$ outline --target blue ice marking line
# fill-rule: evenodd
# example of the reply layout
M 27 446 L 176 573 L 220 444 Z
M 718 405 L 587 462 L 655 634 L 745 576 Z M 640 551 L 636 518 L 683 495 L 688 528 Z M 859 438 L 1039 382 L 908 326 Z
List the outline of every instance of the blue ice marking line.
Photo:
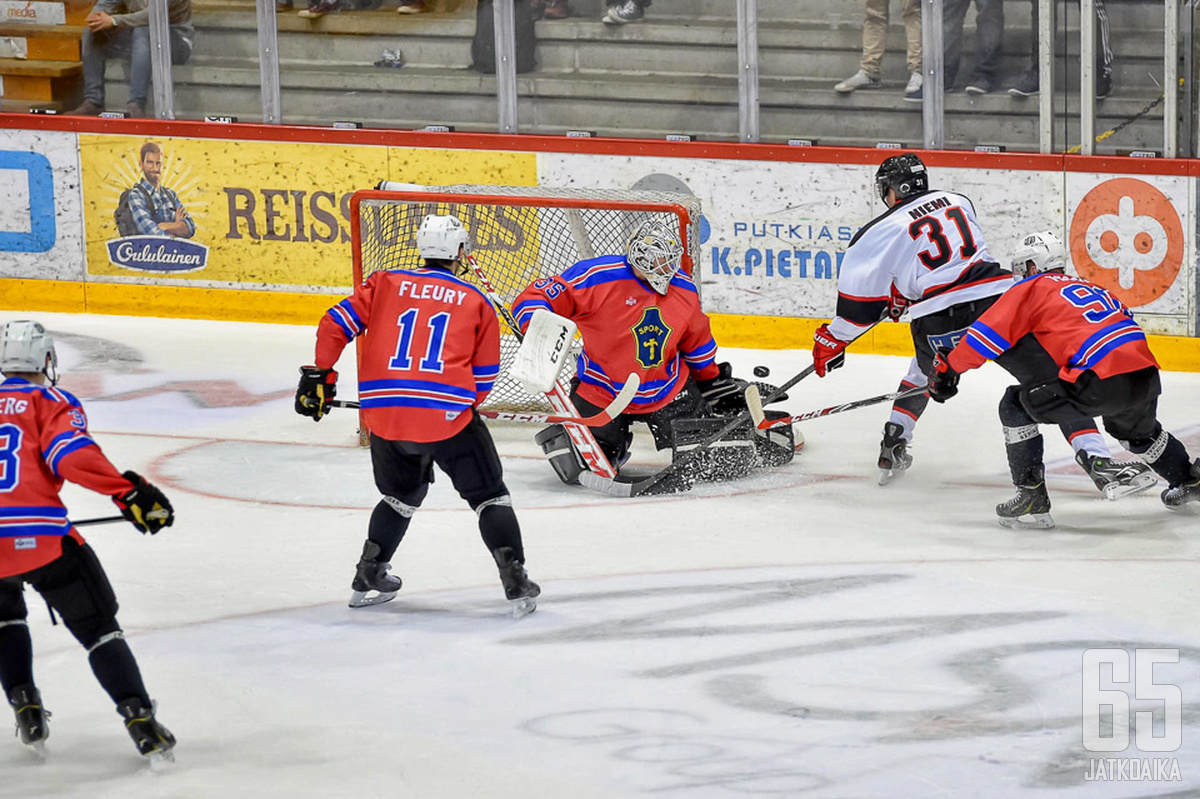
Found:
M 0 151 L 0 170 L 17 170 L 26 172 L 28 179 L 30 230 L 26 232 L 0 231 L 0 251 L 11 252 L 45 252 L 51 249 L 56 241 L 56 230 L 53 175 L 51 164 L 46 157 L 38 153 L 14 151 Z

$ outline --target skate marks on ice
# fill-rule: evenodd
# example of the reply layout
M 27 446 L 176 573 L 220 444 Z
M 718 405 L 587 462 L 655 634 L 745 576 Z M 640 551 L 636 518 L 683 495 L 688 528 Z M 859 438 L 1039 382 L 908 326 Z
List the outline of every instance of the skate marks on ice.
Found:
M 265 670 L 271 678 L 255 690 L 298 708 L 289 736 L 326 723 L 325 714 L 343 714 L 346 685 L 371 686 L 370 724 L 392 717 L 436 746 L 458 746 L 485 760 L 521 759 L 536 751 L 535 782 L 586 785 L 610 796 L 725 797 L 749 794 L 816 797 L 961 795 L 958 789 L 971 785 L 973 795 L 1130 796 L 1119 784 L 1086 783 L 1081 737 L 1081 665 L 1085 648 L 1163 647 L 1180 649 L 1181 664 L 1159 664 L 1154 680 L 1180 686 L 1184 699 L 1184 747 L 1173 755 L 1183 764 L 1183 788 L 1200 787 L 1200 712 L 1200 648 L 1189 638 L 1057 604 L 1060 598 L 988 590 L 988 564 L 790 567 L 629 576 L 545 583 L 538 613 L 517 622 L 507 619 L 502 595 L 493 587 L 404 596 L 377 608 L 355 611 L 329 606 L 220 621 L 153 635 L 158 657 L 194 655 L 189 667 L 203 674 L 208 661 L 223 663 L 235 681 Z M 429 795 L 447 795 L 458 776 L 447 773 Z

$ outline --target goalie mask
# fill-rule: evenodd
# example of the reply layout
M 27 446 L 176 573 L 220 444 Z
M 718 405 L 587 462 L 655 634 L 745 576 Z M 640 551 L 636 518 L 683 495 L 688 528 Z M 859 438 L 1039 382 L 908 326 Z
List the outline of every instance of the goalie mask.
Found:
M 40 323 L 23 320 L 5 323 L 0 330 L 0 371 L 7 375 L 13 373 L 44 374 L 52 385 L 57 382 L 57 358 L 52 337 Z
M 1023 278 L 1051 271 L 1066 271 L 1064 243 L 1052 232 L 1046 231 L 1028 235 L 1023 239 L 1022 244 L 1015 252 L 1012 258 L 1012 270 L 1015 277 Z
M 666 295 L 671 280 L 681 266 L 683 248 L 675 231 L 668 225 L 657 221 L 649 220 L 642 223 L 630 238 L 627 250 L 627 260 L 636 272 L 660 295 Z
M 466 228 L 455 215 L 429 215 L 424 218 L 416 235 L 416 241 L 418 252 L 421 258 L 426 259 L 453 261 L 460 259 L 460 247 L 462 257 L 470 253 L 469 235 Z
M 901 155 L 889 157 L 878 168 L 875 178 L 876 192 L 885 203 L 889 188 L 894 190 L 899 201 L 929 191 L 928 177 L 925 165 L 917 155 L 910 153 Z

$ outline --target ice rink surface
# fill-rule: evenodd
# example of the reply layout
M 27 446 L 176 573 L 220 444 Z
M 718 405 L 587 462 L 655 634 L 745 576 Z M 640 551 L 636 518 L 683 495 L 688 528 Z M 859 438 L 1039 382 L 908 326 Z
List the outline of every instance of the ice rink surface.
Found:
M 406 586 L 393 603 L 352 611 L 345 604 L 375 494 L 367 452 L 357 447 L 353 412 L 336 412 L 318 425 L 292 412 L 298 365 L 312 361 L 312 328 L 134 318 L 39 314 L 57 338 L 65 386 L 83 399 L 94 436 L 118 468 L 138 470 L 167 491 L 177 511 L 176 525 L 151 539 L 124 523 L 84 529 L 116 587 L 122 622 L 163 721 L 178 736 L 177 763 L 164 773 L 146 769 L 68 631 L 51 625 L 43 602 L 28 595 L 38 681 L 53 718 L 45 763 L 13 739 L 0 746 L 0 796 L 116 798 L 364 797 L 574 799 L 645 797 L 1119 797 L 1200 795 L 1200 610 L 1197 587 L 1200 516 L 1171 513 L 1153 493 L 1107 503 L 1078 469 L 1057 430 L 1046 430 L 1047 466 L 1057 530 L 1008 531 L 996 525 L 993 506 L 1011 496 L 996 405 L 1008 377 L 994 365 L 964 376 L 958 398 L 930 408 L 917 428 L 913 470 L 890 486 L 878 487 L 875 463 L 886 404 L 804 423 L 805 447 L 787 468 L 671 497 L 619 500 L 560 485 L 532 442 L 535 427 L 493 425 L 524 534 L 530 575 L 544 587 L 537 613 L 513 621 L 471 511 L 439 479 L 393 561 Z M 1183 699 L 1183 747 L 1169 753 L 1087 753 L 1081 744 L 1084 649 L 1179 648 L 1182 662 L 1157 666 L 1153 681 L 1179 686 Z M 907 368 L 906 359 L 854 354 L 845 369 L 800 383 L 781 407 L 795 413 L 891 391 Z M 1159 418 L 1200 456 L 1200 374 L 1165 373 Z M 1092 758 L 1175 758 L 1180 782 L 1089 781 Z M 809 353 L 725 349 L 739 376 L 765 364 L 780 383 L 810 363 Z M 108 499 L 70 486 L 64 494 L 74 520 L 115 513 Z M 341 363 L 343 399 L 355 395 L 350 354 Z M 654 460 L 641 438 L 638 460 Z

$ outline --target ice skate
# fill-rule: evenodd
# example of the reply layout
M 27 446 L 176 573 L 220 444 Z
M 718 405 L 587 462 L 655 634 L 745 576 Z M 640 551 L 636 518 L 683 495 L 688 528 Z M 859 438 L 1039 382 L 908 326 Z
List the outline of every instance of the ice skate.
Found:
M 1081 450 L 1076 456 L 1076 460 L 1089 475 L 1098 489 L 1104 493 L 1107 499 L 1114 500 L 1146 491 L 1156 484 L 1158 478 L 1147 465 L 1139 461 L 1123 462 L 1108 458 L 1094 457 Z
M 903 429 L 901 425 L 891 422 L 885 424 L 878 465 L 881 472 L 879 479 L 879 486 L 886 485 L 910 467 L 912 462 L 912 457 L 907 451 L 908 442 L 902 437 Z
M 540 595 L 540 586 L 529 579 L 522 562 L 516 560 L 513 548 L 503 547 L 494 551 L 493 555 L 498 567 L 506 598 L 510 601 L 513 619 L 519 618 L 535 611 L 537 606 L 536 598 Z
M 40 756 L 44 754 L 45 747 L 44 743 L 49 734 L 48 725 L 49 713 L 43 708 L 39 690 L 31 684 L 15 687 L 9 694 L 8 701 L 14 712 L 16 721 L 16 733 L 22 743 L 31 746 Z
M 1192 479 L 1177 486 L 1167 488 L 1161 494 L 1161 500 L 1165 506 L 1173 510 L 1183 510 L 1200 511 L 1200 506 L 1183 507 L 1188 503 L 1200 503 L 1200 458 L 1191 465 L 1191 475 Z
M 1040 471 L 1026 484 L 1016 486 L 1017 492 L 1016 496 L 1009 500 L 996 506 L 999 525 L 1008 528 L 1041 529 L 1052 529 L 1055 524 L 1049 512 L 1051 505 L 1044 480 L 1044 472 Z
M 177 739 L 155 717 L 154 705 L 148 708 L 137 697 L 125 700 L 117 705 L 118 712 L 124 720 L 126 728 L 139 753 L 151 760 L 152 765 L 175 761 L 173 751 Z
M 390 563 L 378 561 L 381 550 L 377 543 L 368 540 L 364 545 L 363 553 L 357 566 L 355 576 L 352 582 L 352 595 L 349 602 L 349 607 L 356 608 L 380 604 L 393 600 L 402 585 L 402 579 L 389 573 Z

